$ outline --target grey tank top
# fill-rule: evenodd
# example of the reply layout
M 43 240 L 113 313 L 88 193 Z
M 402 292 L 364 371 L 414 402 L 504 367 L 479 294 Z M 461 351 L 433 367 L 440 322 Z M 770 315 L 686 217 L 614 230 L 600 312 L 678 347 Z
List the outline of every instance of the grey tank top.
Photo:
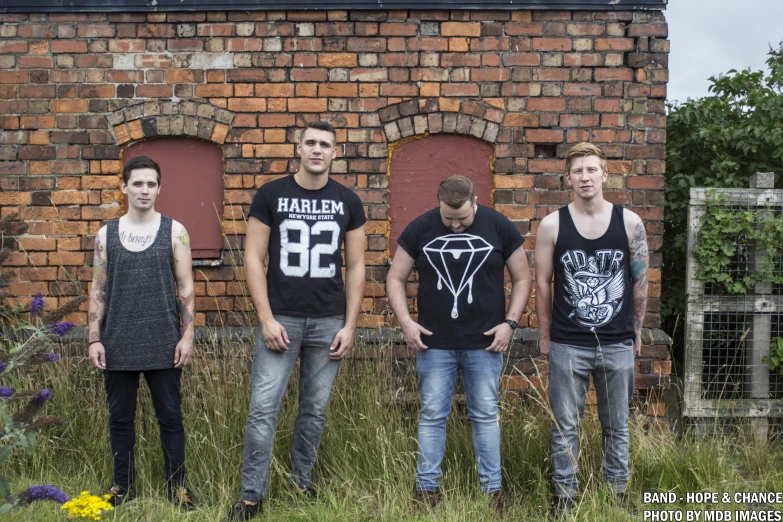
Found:
M 106 370 L 135 371 L 173 368 L 175 348 L 181 337 L 179 312 L 177 307 L 171 233 L 172 219 L 162 214 L 158 232 L 151 245 L 142 251 L 134 252 L 127 249 L 120 243 L 118 219 L 107 223 L 107 275 L 104 316 L 101 328 L 101 340 L 106 350 Z

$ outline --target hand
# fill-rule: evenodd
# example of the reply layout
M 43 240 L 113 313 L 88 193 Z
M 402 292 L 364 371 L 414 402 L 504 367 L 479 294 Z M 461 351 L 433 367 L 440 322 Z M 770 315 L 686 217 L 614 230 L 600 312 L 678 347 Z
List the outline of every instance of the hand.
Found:
M 489 336 L 494 335 L 494 339 L 491 345 L 485 349 L 486 351 L 499 352 L 505 352 L 508 350 L 514 331 L 509 324 L 504 322 L 485 332 L 484 333 L 485 336 Z
M 432 332 L 423 327 L 411 319 L 411 320 L 404 325 L 402 327 L 404 338 L 408 346 L 413 348 L 416 350 L 426 350 L 428 347 L 421 341 L 421 334 L 432 335 Z
M 336 335 L 330 347 L 329 359 L 334 360 L 340 360 L 346 357 L 351 353 L 353 347 L 355 328 L 345 327 L 336 334 Z
M 97 368 L 103 370 L 105 369 L 105 348 L 101 342 L 97 342 L 89 345 L 88 350 L 88 354 L 90 362 Z
M 549 355 L 551 347 L 551 340 L 547 339 L 539 338 L 539 344 L 540 356 L 544 359 L 549 359 Z
M 633 346 L 634 354 L 638 358 L 641 354 L 641 349 L 642 343 L 641 338 L 641 334 L 637 334 L 633 342 Z
M 193 340 L 183 338 L 178 343 L 175 350 L 174 363 L 176 369 L 182 368 L 188 365 L 192 359 L 193 355 Z
M 261 324 L 263 338 L 267 348 L 273 351 L 280 352 L 287 351 L 288 349 L 286 345 L 290 343 L 286 330 L 280 323 L 273 319 Z

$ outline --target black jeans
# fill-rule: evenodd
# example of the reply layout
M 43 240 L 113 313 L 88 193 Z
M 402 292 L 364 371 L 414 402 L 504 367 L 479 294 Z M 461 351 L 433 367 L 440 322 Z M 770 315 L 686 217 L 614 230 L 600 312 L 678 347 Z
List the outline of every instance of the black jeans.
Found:
M 169 485 L 184 485 L 185 471 L 185 435 L 181 410 L 181 369 L 172 369 L 137 371 L 104 371 L 104 379 L 108 398 L 110 438 L 114 462 L 114 483 L 124 488 L 130 488 L 136 477 L 134 458 L 135 434 L 135 418 L 139 377 L 143 373 L 150 392 L 160 430 L 161 443 L 164 459 L 164 478 Z

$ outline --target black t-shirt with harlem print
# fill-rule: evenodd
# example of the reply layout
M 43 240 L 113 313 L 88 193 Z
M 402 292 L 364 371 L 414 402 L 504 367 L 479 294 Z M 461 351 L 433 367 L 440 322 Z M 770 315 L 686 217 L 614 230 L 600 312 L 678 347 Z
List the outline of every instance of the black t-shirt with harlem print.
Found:
M 506 260 L 523 244 L 524 239 L 510 220 L 495 210 L 479 205 L 473 222 L 464 232 L 455 233 L 443 224 L 438 207 L 412 220 L 400 236 L 397 243 L 414 259 L 419 279 L 417 298 L 418 302 L 418 323 L 434 334 L 421 336 L 424 344 L 433 349 L 484 349 L 491 345 L 493 338 L 483 334 L 505 320 L 505 303 L 504 272 Z
M 267 273 L 268 295 L 272 313 L 304 317 L 326 317 L 345 313 L 345 292 L 342 277 L 342 261 L 341 250 L 346 232 L 359 228 L 366 220 L 360 197 L 331 178 L 323 188 L 316 190 L 304 189 L 296 183 L 293 174 L 265 184 L 257 191 L 248 214 L 271 228 L 269 244 L 269 267 Z

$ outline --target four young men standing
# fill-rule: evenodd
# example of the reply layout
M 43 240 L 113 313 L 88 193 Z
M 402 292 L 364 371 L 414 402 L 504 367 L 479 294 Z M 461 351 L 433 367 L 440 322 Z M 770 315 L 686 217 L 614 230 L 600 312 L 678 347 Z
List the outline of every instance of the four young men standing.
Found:
M 331 124 L 316 121 L 302 131 L 297 148 L 301 164 L 297 173 L 261 186 L 252 203 L 246 238 L 245 273 L 259 321 L 245 440 L 240 500 L 230 509 L 229 520 L 248 520 L 260 513 L 266 492 L 278 413 L 293 366 L 300 359 L 299 406 L 290 453 L 292 486 L 303 495 L 316 495 L 310 479 L 325 420 L 327 402 L 342 359 L 350 353 L 364 291 L 365 216 L 359 196 L 328 177 L 337 138 Z M 415 492 L 418 503 L 431 506 L 438 502 L 446 424 L 458 371 L 462 372 L 482 492 L 495 495 L 501 488 L 498 383 L 505 353 L 530 295 L 531 279 L 522 236 L 504 215 L 478 204 L 470 179 L 453 175 L 440 183 L 437 207 L 412 221 L 401 235 L 387 281 L 388 299 L 408 345 L 416 350 L 416 365 L 421 402 Z M 541 356 L 549 358 L 549 398 L 555 421 L 552 430 L 554 508 L 570 509 L 577 493 L 578 428 L 591 375 L 595 386 L 603 435 L 603 478 L 623 501 L 628 477 L 628 404 L 633 391 L 634 356 L 639 354 L 646 303 L 648 254 L 644 224 L 636 214 L 604 200 L 601 186 L 607 179 L 606 158 L 601 148 L 582 142 L 567 152 L 565 182 L 574 192 L 573 202 L 544 218 L 538 228 L 535 255 L 536 298 Z M 181 368 L 189 363 L 193 347 L 193 286 L 188 235 L 182 225 L 153 210 L 160 187 L 160 168 L 151 160 L 140 156 L 125 164 L 122 188 L 128 199 L 129 213 L 101 229 L 95 240 L 95 269 L 90 302 L 89 360 L 104 372 L 110 412 L 110 431 L 115 467 L 112 503 L 133 499 L 133 420 L 139 375 L 144 372 L 159 422 L 171 500 L 192 507 L 184 481 L 184 433 L 179 396 Z M 419 272 L 418 319 L 408 313 L 405 284 L 414 266 Z M 504 270 L 511 276 L 511 297 L 505 303 Z M 341 247 L 344 243 L 346 279 L 343 283 Z

